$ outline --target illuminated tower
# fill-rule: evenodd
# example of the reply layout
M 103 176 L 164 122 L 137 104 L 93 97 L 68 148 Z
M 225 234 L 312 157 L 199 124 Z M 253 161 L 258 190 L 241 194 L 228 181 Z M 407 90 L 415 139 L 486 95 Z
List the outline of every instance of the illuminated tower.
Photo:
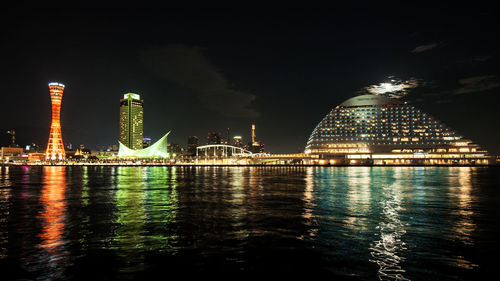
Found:
M 252 145 L 257 145 L 255 131 L 255 124 L 252 124 L 251 127 L 251 139 Z
M 130 149 L 143 149 L 143 100 L 140 99 L 140 95 L 133 93 L 126 93 L 123 99 L 120 100 L 120 142 Z
M 255 124 L 252 124 L 251 127 L 251 140 L 248 146 L 248 148 L 251 152 L 256 153 L 260 153 L 264 152 L 264 146 L 261 142 L 257 140 L 255 131 L 256 127 Z
M 48 84 L 50 90 L 52 110 L 52 119 L 49 137 L 48 143 L 46 151 L 46 160 L 61 160 L 65 159 L 65 152 L 62 138 L 60 118 L 60 112 L 62 100 L 63 93 L 65 86 L 60 83 L 54 82 Z

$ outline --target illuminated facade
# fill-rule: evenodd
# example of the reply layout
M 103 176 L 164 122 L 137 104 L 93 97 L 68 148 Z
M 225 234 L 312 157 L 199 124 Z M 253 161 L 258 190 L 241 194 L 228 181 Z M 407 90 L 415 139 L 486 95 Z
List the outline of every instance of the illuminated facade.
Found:
M 63 92 L 65 87 L 66 86 L 60 83 L 54 82 L 48 84 L 50 92 L 51 99 L 52 113 L 52 118 L 49 137 L 48 143 L 45 155 L 45 160 L 62 160 L 66 158 L 62 137 L 60 118 L 60 114 Z
M 119 148 L 118 157 L 131 158 L 167 158 L 170 156 L 168 152 L 167 145 L 167 137 L 170 132 L 166 133 L 161 139 L 156 142 L 148 147 L 143 149 L 131 149 L 121 142 L 119 142 Z
M 305 153 L 319 155 L 322 163 L 343 163 L 354 164 L 358 163 L 385 164 L 488 164 L 489 158 L 488 154 L 477 145 L 459 135 L 431 116 L 404 102 L 378 95 L 362 95 L 349 99 L 332 109 L 316 127 L 312 133 L 307 143 Z
M 125 94 L 123 99 L 120 100 L 120 143 L 124 144 L 127 147 L 133 149 L 139 149 L 143 148 L 143 100 L 140 99 L 140 95 L 132 93 Z

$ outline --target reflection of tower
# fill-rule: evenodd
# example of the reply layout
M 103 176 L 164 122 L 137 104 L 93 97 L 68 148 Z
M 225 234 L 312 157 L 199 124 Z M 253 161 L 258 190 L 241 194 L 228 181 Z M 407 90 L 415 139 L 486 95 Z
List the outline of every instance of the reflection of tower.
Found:
M 42 258 L 47 259 L 47 268 L 45 272 L 50 279 L 64 279 L 65 270 L 68 265 L 67 261 L 69 257 L 69 253 L 66 248 L 68 244 L 65 240 L 66 229 L 67 203 L 65 194 L 67 186 L 66 179 L 66 167 L 46 167 L 43 168 L 43 185 L 41 189 L 40 199 L 40 203 L 43 208 L 38 217 L 41 225 L 41 231 L 39 235 L 40 240 L 39 247 L 46 251 L 47 256 Z
M 143 100 L 140 99 L 140 95 L 132 93 L 125 94 L 123 99 L 120 100 L 120 142 L 129 148 L 134 149 L 143 149 Z
M 52 119 L 49 137 L 48 143 L 46 151 L 46 160 L 60 160 L 65 159 L 65 152 L 63 144 L 61 129 L 60 116 L 60 112 L 62 100 L 63 93 L 65 86 L 60 83 L 54 82 L 49 84 L 50 91 L 52 108 Z

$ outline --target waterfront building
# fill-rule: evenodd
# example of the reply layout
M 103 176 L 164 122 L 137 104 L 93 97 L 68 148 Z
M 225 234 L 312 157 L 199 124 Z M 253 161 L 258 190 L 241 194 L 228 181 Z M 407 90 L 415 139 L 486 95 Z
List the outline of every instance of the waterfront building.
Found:
M 168 152 L 167 143 L 167 137 L 170 132 L 169 132 L 163 136 L 163 137 L 153 144 L 146 148 L 140 149 L 132 149 L 123 144 L 124 143 L 119 142 L 119 146 L 118 157 L 125 158 L 167 158 L 170 156 Z
M 334 164 L 339 163 L 354 164 L 358 163 L 379 164 L 488 164 L 490 159 L 489 154 L 478 145 L 460 135 L 430 115 L 405 102 L 378 95 L 362 95 L 348 99 L 332 109 L 314 129 L 306 145 L 305 153 L 320 156 L 317 161 Z
M 208 145 L 217 144 L 221 144 L 222 142 L 221 134 L 219 133 L 213 132 L 209 132 L 207 136 L 207 143 Z
M 17 147 L 1 147 L 0 150 L 0 160 L 1 162 L 13 160 L 18 160 L 22 159 L 27 160 L 23 158 L 24 154 L 23 148 Z
M 187 147 L 187 151 L 189 155 L 195 155 L 196 153 L 196 149 L 199 145 L 199 140 L 197 136 L 189 136 L 188 138 Z
M 45 158 L 45 153 L 44 153 L 30 152 L 32 153 L 28 153 L 28 162 L 39 162 L 44 160 Z
M 120 99 L 120 143 L 131 149 L 143 149 L 143 100 L 140 99 L 140 95 L 133 93 L 126 93 L 123 99 Z
M 60 113 L 63 94 L 64 89 L 65 85 L 55 82 L 53 82 L 48 84 L 50 92 L 51 100 L 52 119 L 50 129 L 49 138 L 46 150 L 45 156 L 46 160 L 62 160 L 66 158 L 66 156 L 62 138 L 61 124 L 60 119 Z

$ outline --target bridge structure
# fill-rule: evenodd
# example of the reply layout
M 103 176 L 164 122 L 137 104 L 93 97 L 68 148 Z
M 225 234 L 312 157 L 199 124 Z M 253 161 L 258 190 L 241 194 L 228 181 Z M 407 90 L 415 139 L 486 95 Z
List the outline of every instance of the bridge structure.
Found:
M 196 154 L 197 157 L 204 157 L 202 156 L 209 157 L 217 158 L 238 157 L 252 157 L 253 153 L 243 148 L 230 145 L 218 144 L 209 145 L 201 146 L 197 147 Z
M 253 153 L 243 148 L 224 144 L 214 144 L 212 145 L 198 146 L 196 152 L 197 163 L 216 164 L 310 164 L 318 161 L 318 156 L 304 153 L 286 154 Z

